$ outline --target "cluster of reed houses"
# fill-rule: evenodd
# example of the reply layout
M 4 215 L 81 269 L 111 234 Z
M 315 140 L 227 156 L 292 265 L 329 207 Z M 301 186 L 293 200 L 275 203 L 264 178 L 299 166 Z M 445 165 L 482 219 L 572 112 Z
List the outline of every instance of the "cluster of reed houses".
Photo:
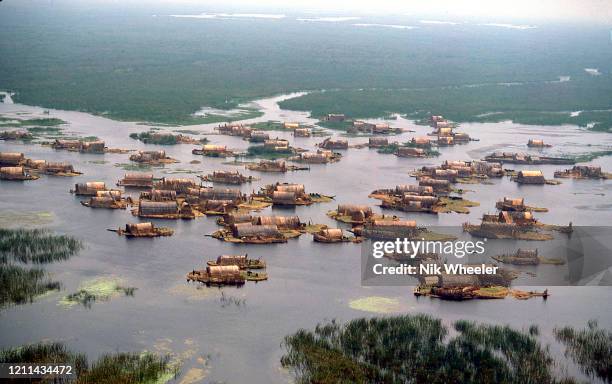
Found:
M 122 192 L 120 190 L 108 189 L 104 182 L 87 182 L 75 184 L 74 189 L 70 191 L 78 196 L 90 197 L 88 200 L 81 201 L 81 204 L 87 207 L 94 208 L 117 209 L 125 209 L 128 205 L 132 203 L 131 198 L 123 196 Z
M 38 179 L 40 174 L 55 176 L 73 176 L 80 175 L 81 172 L 76 171 L 72 165 L 64 162 L 49 162 L 45 160 L 35 160 L 27 158 L 23 153 L 11 152 L 0 152 L 0 179 L 17 181 L 32 180 Z
M 316 145 L 320 148 L 328 150 L 344 150 L 349 148 L 348 140 L 339 138 L 326 138 L 324 141 Z
M 430 125 L 434 130 L 428 135 L 437 137 L 436 141 L 438 146 L 451 146 L 457 144 L 466 143 L 472 140 L 468 134 L 464 133 L 454 132 L 454 124 L 450 122 L 442 116 L 438 115 L 432 115 L 430 119 Z
M 200 155 L 210 157 L 230 157 L 236 155 L 233 151 L 222 145 L 205 144 L 199 149 L 192 149 L 192 153 L 196 155 Z
M 88 153 L 103 154 L 107 149 L 104 141 L 98 140 L 94 141 L 70 140 L 56 139 L 51 145 L 52 148 L 59 150 L 65 150 L 78 152 L 83 153 Z
M 459 179 L 474 178 L 498 178 L 505 175 L 505 171 L 502 169 L 501 164 L 495 163 L 491 163 L 484 161 L 447 161 L 438 166 L 432 167 L 425 166 L 418 170 L 416 174 L 419 181 L 419 185 L 424 186 L 431 186 L 440 191 L 450 190 L 450 183 L 456 183 Z M 449 183 L 436 183 L 435 180 L 441 180 Z
M 529 165 L 556 164 L 574 164 L 575 160 L 570 158 L 558 157 L 539 156 L 530 154 L 507 152 L 495 152 L 484 157 L 484 160 L 490 162 L 514 164 Z
M 381 207 L 385 208 L 394 209 L 407 212 L 416 212 L 437 213 L 434 209 L 439 203 L 440 199 L 434 192 L 433 187 L 429 186 L 405 185 L 397 185 L 395 188 L 378 190 L 372 192 L 371 197 L 380 198 L 382 199 Z
M 464 223 L 463 227 L 464 231 L 480 237 L 498 238 L 503 237 L 515 238 L 521 232 L 533 230 L 539 223 L 532 213 L 527 207 L 522 198 L 511 198 L 505 197 L 496 203 L 496 207 L 499 213 L 493 214 L 483 214 L 480 225 L 472 225 L 468 223 Z
M 236 123 L 220 125 L 215 129 L 221 134 L 232 136 L 237 136 L 254 143 L 262 143 L 270 139 L 269 134 L 261 130 L 253 129 L 252 127 Z M 304 127 L 298 123 L 286 122 L 281 125 L 284 129 L 293 131 L 293 135 L 296 137 L 310 137 L 312 133 L 311 129 Z
M 137 153 L 130 155 L 129 160 L 135 162 L 149 164 L 153 165 L 160 164 L 174 163 L 178 161 L 166 155 L 166 152 L 163 150 L 156 150 L 154 151 L 138 151 Z
M 261 160 L 256 163 L 252 163 L 245 165 L 245 168 L 250 170 L 262 172 L 285 173 L 289 171 L 306 170 L 310 168 L 299 167 L 291 165 L 287 165 L 285 161 L 281 160 Z
M 309 164 L 325 164 L 339 161 L 342 156 L 340 153 L 335 152 L 326 149 L 322 150 L 320 149 L 315 152 L 300 152 L 297 156 L 289 158 L 291 161 Z
M 22 130 L 7 130 L 9 131 L 4 131 L 0 132 L 0 140 L 14 141 L 15 140 L 22 140 L 24 141 L 31 140 L 34 138 L 32 134 L 30 132 Z
M 138 139 L 146 144 L 149 143 L 154 143 L 168 141 L 173 141 L 179 144 L 196 144 L 200 142 L 200 140 L 194 138 L 180 133 L 178 134 L 174 134 L 167 132 L 149 132 L 146 136 Z
M 563 178 L 586 179 L 607 179 L 612 178 L 610 174 L 602 171 L 601 167 L 597 166 L 574 166 L 570 169 L 568 169 L 561 171 L 554 171 L 554 178 Z
M 298 216 L 253 216 L 249 214 L 235 212 L 225 214 L 219 223 L 224 225 L 228 229 L 215 232 L 212 236 L 229 241 L 258 244 L 279 243 L 287 242 L 288 238 L 282 231 L 293 231 L 299 235 L 299 231 L 303 231 L 305 227 Z
M 305 191 L 305 187 L 303 184 L 287 183 L 274 183 L 276 184 L 267 185 L 261 188 L 261 190 L 258 195 L 270 199 L 274 206 L 286 206 L 309 205 L 314 202 L 312 196 Z
M 247 176 L 243 175 L 237 171 L 214 171 L 213 173 L 199 177 L 204 181 L 220 184 L 240 185 L 246 183 L 250 183 L 256 179 L 252 176 Z
M 357 120 L 352 122 L 351 126 L 347 130 L 348 133 L 355 133 L 378 134 L 393 134 L 401 132 L 401 128 L 393 128 L 387 123 L 373 123 Z

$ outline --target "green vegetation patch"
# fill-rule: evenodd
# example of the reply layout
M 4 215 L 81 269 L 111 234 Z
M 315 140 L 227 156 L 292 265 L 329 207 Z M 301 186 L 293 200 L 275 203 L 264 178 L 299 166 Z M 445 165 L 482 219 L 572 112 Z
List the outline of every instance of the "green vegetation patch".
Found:
M 312 331 L 302 329 L 284 339 L 283 345 L 285 352 L 281 359 L 282 366 L 291 370 L 297 383 L 440 383 L 450 382 L 471 383 L 575 383 L 574 378 L 558 377 L 549 350 L 538 341 L 538 330 L 533 326 L 527 331 L 517 330 L 508 326 L 494 325 L 483 325 L 463 320 L 455 321 L 452 335 L 442 321 L 427 315 L 407 315 L 403 316 L 372 318 L 357 318 L 342 325 L 333 321 L 319 325 Z M 587 360 L 596 361 L 610 358 L 608 354 L 600 356 L 590 355 Z
M 120 279 L 108 278 L 100 278 L 84 283 L 79 290 L 66 296 L 60 300 L 60 304 L 69 307 L 79 304 L 84 306 L 90 308 L 93 303 L 97 301 L 107 301 L 122 294 L 125 296 L 133 296 L 136 288 L 122 286 Z
M 258 122 L 250 125 L 253 129 L 263 131 L 288 131 L 284 127 L 283 123 L 276 121 L 267 121 L 265 122 Z
M 160 355 L 147 352 L 141 353 L 122 353 L 106 354 L 90 364 L 84 354 L 69 351 L 63 343 L 41 343 L 0 350 L 0 363 L 11 363 L 18 362 L 26 364 L 32 363 L 41 364 L 59 363 L 73 365 L 76 376 L 75 384 L 113 384 L 117 383 L 126 384 L 163 384 L 175 378 L 179 372 L 179 365 L 171 363 L 169 355 Z
M 8 264 L 0 264 L 0 308 L 4 308 L 12 305 L 29 303 L 33 302 L 36 297 L 43 295 L 51 291 L 60 290 L 60 283 L 48 278 L 44 270 L 37 268 L 26 269 L 20 266 Z
M 79 251 L 83 246 L 80 241 L 66 235 L 57 235 L 43 229 L 4 229 L 0 228 L 0 263 L 6 263 L 9 261 L 17 261 L 23 263 L 46 263 L 63 260 L 67 259 Z
M 347 120 L 341 121 L 332 121 L 322 120 L 317 122 L 317 125 L 321 127 L 337 130 L 340 130 L 345 131 L 352 127 L 352 121 Z
M 15 117 L 10 117 L 0 116 L 0 124 L 5 125 L 11 127 L 33 127 L 37 126 L 42 127 L 56 127 L 60 125 L 67 124 L 67 122 L 63 120 L 56 118 L 43 118 L 23 119 Z
M 349 307 L 353 309 L 362 311 L 383 314 L 390 313 L 394 313 L 400 312 L 406 308 L 401 305 L 399 298 L 392 298 L 376 296 L 370 296 L 368 297 L 364 297 L 352 300 L 349 303 Z
M 291 156 L 295 153 L 291 148 L 279 150 L 269 149 L 262 145 L 258 145 L 256 146 L 249 146 L 247 152 L 247 156 L 252 157 L 257 157 L 272 160 L 282 158 L 286 158 Z
M 598 378 L 606 382 L 612 382 L 612 332 L 599 327 L 596 321 L 590 321 L 586 329 L 577 330 L 571 327 L 555 328 L 554 331 L 555 338 L 567 346 L 566 355 L 571 357 L 581 367 L 584 372 L 592 378 Z
M 53 212 L 47 211 L 23 211 L 5 210 L 0 212 L 0 227 L 24 227 L 44 225 L 52 223 L 54 219 L 54 215 Z

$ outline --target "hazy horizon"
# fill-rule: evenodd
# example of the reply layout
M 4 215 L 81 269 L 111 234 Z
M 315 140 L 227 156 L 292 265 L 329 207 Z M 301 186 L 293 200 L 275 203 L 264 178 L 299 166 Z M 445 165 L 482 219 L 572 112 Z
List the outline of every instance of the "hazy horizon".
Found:
M 599 24 L 609 24 L 612 28 L 612 4 L 605 0 L 521 0 L 507 1 L 465 0 L 461 1 L 443 0 L 433 0 L 426 3 L 416 0 L 401 1 L 381 0 L 374 2 L 362 0 L 349 1 L 345 0 L 299 0 L 290 2 L 275 0 L 260 0 L 256 2 L 244 0 L 220 1 L 216 0 L 41 0 L 4 0 L 0 5 L 0 12 L 2 7 L 31 5 L 46 6 L 58 6 L 68 4 L 81 7 L 93 6 L 98 7 L 146 7 L 153 12 L 169 9 L 204 12 L 209 11 L 245 12 L 312 13 L 320 14 L 325 13 L 341 16 L 362 15 L 403 17 L 401 16 L 459 22 L 470 20 L 486 20 L 492 23 L 513 20 L 547 22 L 591 22 Z

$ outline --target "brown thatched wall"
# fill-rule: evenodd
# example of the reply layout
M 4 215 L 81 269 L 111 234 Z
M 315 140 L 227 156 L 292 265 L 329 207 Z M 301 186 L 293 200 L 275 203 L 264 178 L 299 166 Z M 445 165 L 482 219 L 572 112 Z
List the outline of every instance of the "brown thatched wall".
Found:
M 158 202 L 144 201 L 140 201 L 139 205 L 138 214 L 141 215 L 160 215 L 177 214 L 179 210 L 176 202 Z
M 342 215 L 351 215 L 355 213 L 363 212 L 366 217 L 370 217 L 372 214 L 372 208 L 366 205 L 343 204 L 339 204 L 337 208 L 337 212 Z
M 291 192 L 274 191 L 272 195 L 272 200 L 273 204 L 280 205 L 291 205 L 296 204 L 297 198 L 296 193 L 292 192 Z
M 1 152 L 0 153 L 0 165 L 5 166 L 16 166 L 21 164 L 25 161 L 25 157 L 23 153 Z

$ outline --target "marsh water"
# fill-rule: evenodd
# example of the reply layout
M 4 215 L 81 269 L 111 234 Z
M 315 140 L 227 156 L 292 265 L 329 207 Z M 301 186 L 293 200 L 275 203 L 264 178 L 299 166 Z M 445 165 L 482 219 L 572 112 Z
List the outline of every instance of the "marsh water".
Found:
M 44 226 L 54 231 L 70 234 L 84 241 L 85 249 L 69 260 L 44 267 L 62 284 L 62 291 L 45 296 L 32 303 L 0 311 L 0 348 L 45 340 L 58 340 L 93 357 L 109 352 L 146 350 L 175 353 L 184 359 L 184 373 L 193 368 L 202 369 L 196 379 L 234 383 L 286 383 L 291 376 L 280 367 L 283 337 L 301 328 L 313 328 L 318 323 L 331 319 L 346 320 L 378 313 L 351 308 L 351 301 L 367 297 L 386 297 L 396 304 L 386 308 L 385 313 L 427 313 L 449 322 L 460 318 L 525 328 L 532 324 L 538 325 L 546 342 L 553 343 L 553 350 L 558 350 L 550 336 L 553 327 L 567 325 L 582 327 L 592 318 L 608 329 L 612 326 L 611 287 L 551 287 L 549 299 L 450 302 L 414 297 L 410 286 L 361 286 L 360 256 L 361 244 L 317 244 L 309 234 L 280 245 L 234 245 L 204 236 L 218 229 L 213 216 L 189 221 L 156 220 L 156 224 L 175 228 L 174 237 L 130 240 L 106 230 L 140 220 L 127 210 L 88 209 L 68 191 L 78 182 L 101 181 L 112 187 L 127 171 L 117 164 L 129 163 L 127 154 L 82 154 L 56 150 L 36 144 L 0 142 L 0 151 L 24 152 L 30 158 L 69 162 L 84 175 L 70 178 L 42 176 L 37 182 L 0 182 L 0 210 L 5 216 L 2 226 L 24 226 L 19 215 L 29 212 L 49 212 L 52 218 Z M 150 126 L 129 122 L 120 122 L 84 113 L 52 110 L 45 114 L 43 108 L 14 104 L 0 104 L 0 114 L 10 118 L 56 117 L 68 122 L 65 130 L 83 136 L 98 136 L 112 148 L 162 149 L 181 162 L 153 170 L 156 176 L 193 177 L 221 169 L 236 170 L 262 178 L 241 188 L 246 193 L 275 181 L 304 183 L 307 191 L 336 196 L 333 202 L 286 210 L 267 208 L 261 214 L 297 214 L 302 220 L 337 226 L 325 213 L 341 203 L 379 204 L 367 195 L 374 189 L 415 182 L 408 172 L 424 165 L 436 165 L 445 160 L 480 159 L 494 150 L 525 151 L 528 138 L 542 138 L 554 147 L 542 151 L 551 155 L 584 153 L 612 148 L 612 136 L 572 126 L 528 126 L 509 123 L 462 124 L 458 129 L 480 140 L 440 150 L 440 158 L 412 159 L 380 154 L 367 148 L 346 150 L 340 163 L 310 166 L 310 170 L 277 174 L 251 172 L 238 165 L 223 164 L 228 160 L 191 155 L 194 145 L 154 146 L 128 138 L 129 133 L 146 131 Z M 535 213 L 543 223 L 608 226 L 612 209 L 612 181 L 564 180 L 561 185 L 520 186 L 507 178 L 493 180 L 493 185 L 467 184 L 465 198 L 481 203 L 468 214 L 446 214 L 434 215 L 394 212 L 402 217 L 416 219 L 419 225 L 457 227 L 467 220 L 476 224 L 483 213 L 494 213 L 495 202 L 504 196 L 524 197 L 527 205 L 550 208 L 548 213 Z M 247 284 L 242 288 L 208 288 L 185 282 L 185 274 L 220 254 L 246 253 L 251 257 L 266 259 L 269 281 Z M 118 278 L 137 289 L 133 297 L 118 297 L 106 302 L 95 302 L 90 309 L 78 306 L 67 308 L 58 304 L 60 299 L 87 281 L 102 277 Z M 264 116 L 247 122 L 274 120 L 314 123 L 307 113 L 281 110 L 275 102 L 290 95 L 256 101 Z M 389 138 L 402 142 L 431 130 L 398 116 L 390 125 L 414 131 Z M 322 138 L 293 138 L 289 133 L 272 131 L 269 135 L 287 138 L 295 146 L 312 150 Z M 240 138 L 209 134 L 209 142 L 243 150 L 249 145 Z M 611 157 L 602 157 L 590 162 L 612 172 Z M 538 165 L 547 178 L 564 166 Z M 216 124 L 185 127 L 208 135 Z M 350 144 L 366 143 L 367 137 L 348 137 Z M 577 375 L 573 364 L 557 368 Z M 530 247 L 535 245 L 518 242 L 519 246 Z M 169 131 L 180 127 L 160 127 Z M 516 169 L 531 168 L 508 165 Z

